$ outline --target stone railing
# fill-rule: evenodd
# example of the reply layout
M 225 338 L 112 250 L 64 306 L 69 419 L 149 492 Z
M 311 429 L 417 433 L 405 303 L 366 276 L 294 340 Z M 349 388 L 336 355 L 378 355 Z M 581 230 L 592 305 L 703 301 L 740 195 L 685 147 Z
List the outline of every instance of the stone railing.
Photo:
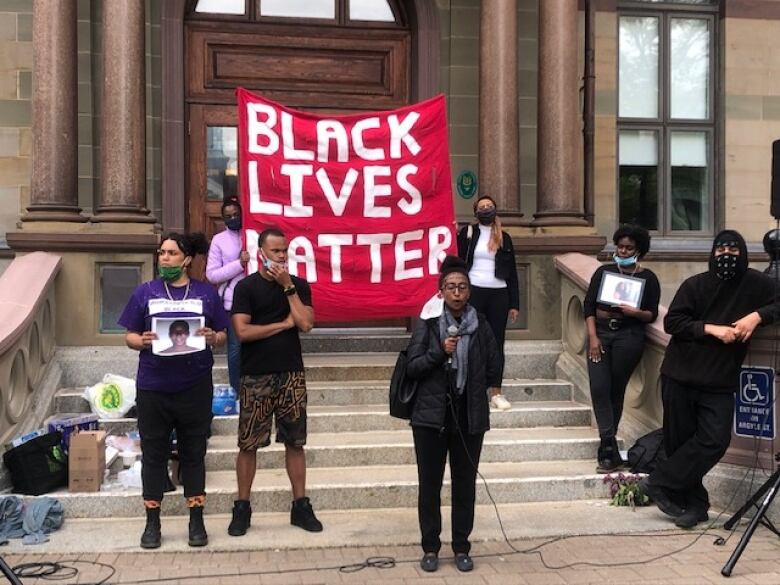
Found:
M 15 258 L 0 277 L 0 445 L 12 438 L 37 426 L 49 407 L 50 396 L 40 388 L 51 386 L 46 378 L 51 375 L 51 364 L 55 351 L 55 297 L 54 282 L 61 266 L 61 257 L 39 251 Z
M 559 359 L 557 366 L 559 375 L 573 382 L 578 400 L 590 403 L 587 364 L 587 338 L 583 315 L 583 302 L 591 277 L 600 264 L 596 259 L 576 252 L 555 257 L 554 263 L 561 276 L 562 341 L 564 350 Z M 660 379 L 660 366 L 670 337 L 663 331 L 663 318 L 667 308 L 660 306 L 658 320 L 646 327 L 647 343 L 640 363 L 635 370 L 626 391 L 623 417 L 620 426 L 620 434 L 626 445 L 631 445 L 636 438 L 662 425 L 662 409 Z

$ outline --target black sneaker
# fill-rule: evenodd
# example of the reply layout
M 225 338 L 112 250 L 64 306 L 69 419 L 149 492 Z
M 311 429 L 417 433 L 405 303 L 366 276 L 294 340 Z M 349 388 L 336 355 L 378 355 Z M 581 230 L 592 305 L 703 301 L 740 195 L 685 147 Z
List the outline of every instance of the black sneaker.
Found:
M 245 535 L 251 523 L 251 516 L 252 512 L 249 500 L 235 500 L 232 512 L 232 518 L 228 530 L 228 534 L 231 536 L 241 536 Z
M 707 511 L 694 509 L 687 510 L 681 515 L 675 519 L 675 525 L 681 528 L 686 529 L 694 528 L 698 523 L 710 521 Z
M 469 554 L 465 553 L 457 553 L 455 556 L 455 564 L 458 571 L 463 572 L 468 572 L 473 570 L 474 564 L 472 559 Z
M 683 515 L 684 511 L 680 506 L 674 503 L 663 488 L 653 485 L 649 483 L 648 477 L 644 477 L 638 484 L 639 489 L 653 501 L 662 512 L 671 517 L 677 518 Z
M 152 549 L 159 548 L 161 545 L 160 507 L 156 508 L 146 508 L 146 525 L 141 537 L 140 544 L 141 547 L 147 549 Z
M 200 547 L 208 544 L 208 538 L 203 519 L 204 508 L 200 506 L 190 508 L 189 533 L 188 544 L 192 547 Z
M 428 572 L 434 572 L 438 570 L 438 557 L 436 552 L 432 552 L 425 553 L 420 562 L 420 566 L 423 571 Z
M 310 532 L 319 532 L 323 530 L 323 525 L 316 517 L 308 497 L 304 497 L 293 501 L 291 508 L 291 524 Z

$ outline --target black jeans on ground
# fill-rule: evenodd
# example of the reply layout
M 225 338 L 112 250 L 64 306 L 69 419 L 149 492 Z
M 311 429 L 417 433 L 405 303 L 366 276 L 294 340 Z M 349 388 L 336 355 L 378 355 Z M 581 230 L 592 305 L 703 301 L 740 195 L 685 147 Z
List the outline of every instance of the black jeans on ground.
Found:
M 597 324 L 597 334 L 605 351 L 600 362 L 596 363 L 589 359 L 587 360 L 592 406 L 602 442 L 613 439 L 616 435 L 622 414 L 626 387 L 633 371 L 641 359 L 645 340 L 644 326 L 638 325 L 627 326 L 614 331 Z
M 442 431 L 433 428 L 414 426 L 413 433 L 418 473 L 418 517 L 422 536 L 421 543 L 424 552 L 439 552 L 441 545 L 440 535 L 442 527 L 441 512 L 441 492 L 446 460 L 449 452 L 451 480 L 451 497 L 452 549 L 454 553 L 468 553 L 471 547 L 469 537 L 473 529 L 477 470 L 483 441 L 484 433 L 473 435 L 464 430 L 465 446 L 449 411 Z M 466 429 L 465 416 L 461 413 L 460 429 Z
M 139 432 L 141 438 L 143 499 L 161 501 L 167 482 L 168 466 L 171 450 L 171 432 L 175 429 L 176 433 L 182 480 L 185 497 L 205 495 L 205 455 L 212 417 L 213 384 L 210 373 L 189 389 L 173 393 L 160 392 L 138 389 L 136 399 Z
M 687 386 L 667 377 L 663 377 L 664 445 L 668 458 L 660 462 L 649 478 L 651 484 L 673 492 L 675 499 L 685 509 L 709 510 L 710 504 L 708 494 L 702 483 L 703 477 L 715 466 L 725 453 L 731 440 L 735 396 L 731 393 L 718 393 L 706 392 L 702 388 Z
M 504 364 L 505 360 L 504 351 L 504 346 L 509 307 L 509 295 L 508 288 L 484 288 L 472 286 L 469 302 L 477 311 L 485 316 L 495 336 L 500 356 L 500 367 L 501 379 L 503 379 Z

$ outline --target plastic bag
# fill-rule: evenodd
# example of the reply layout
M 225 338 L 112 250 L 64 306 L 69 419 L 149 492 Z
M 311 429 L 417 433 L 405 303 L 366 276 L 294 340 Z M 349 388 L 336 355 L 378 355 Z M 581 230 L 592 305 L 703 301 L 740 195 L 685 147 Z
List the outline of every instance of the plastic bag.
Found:
M 103 418 L 122 418 L 135 405 L 136 385 L 134 380 L 113 374 L 106 374 L 101 382 L 87 388 L 84 393 L 84 397 L 89 401 L 92 412 Z

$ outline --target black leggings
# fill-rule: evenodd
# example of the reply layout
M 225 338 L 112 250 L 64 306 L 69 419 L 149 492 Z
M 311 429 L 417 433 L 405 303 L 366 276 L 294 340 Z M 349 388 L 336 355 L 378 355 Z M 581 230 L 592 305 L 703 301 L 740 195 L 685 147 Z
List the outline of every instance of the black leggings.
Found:
M 212 417 L 213 384 L 210 373 L 187 390 L 171 393 L 138 389 L 136 399 L 139 432 L 141 437 L 143 499 L 161 502 L 167 483 L 167 467 L 171 451 L 171 433 L 175 429 L 176 433 L 182 480 L 185 497 L 205 495 L 205 454 Z
M 508 288 L 485 288 L 472 286 L 469 304 L 485 316 L 495 337 L 499 351 L 499 371 L 503 380 L 503 375 L 505 359 L 504 352 L 505 335 L 509 309 L 509 297 Z
M 599 325 L 596 331 L 605 352 L 598 363 L 587 359 L 592 405 L 600 436 L 602 440 L 612 439 L 616 436 L 623 409 L 625 391 L 631 375 L 641 358 L 644 346 L 645 332 L 643 325 L 631 325 L 612 331 Z

